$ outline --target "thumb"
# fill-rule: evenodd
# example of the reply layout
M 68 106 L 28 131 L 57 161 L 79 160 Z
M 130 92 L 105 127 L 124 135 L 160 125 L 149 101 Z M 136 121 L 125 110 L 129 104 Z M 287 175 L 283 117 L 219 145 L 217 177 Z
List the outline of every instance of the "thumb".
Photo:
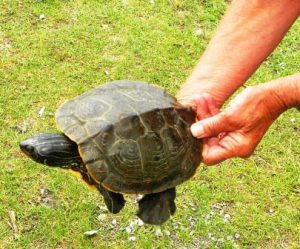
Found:
M 225 132 L 229 131 L 229 124 L 226 117 L 223 112 L 214 116 L 207 118 L 195 123 L 191 126 L 191 131 L 193 135 L 194 136 L 198 138 L 212 137 L 217 135 L 223 132 Z

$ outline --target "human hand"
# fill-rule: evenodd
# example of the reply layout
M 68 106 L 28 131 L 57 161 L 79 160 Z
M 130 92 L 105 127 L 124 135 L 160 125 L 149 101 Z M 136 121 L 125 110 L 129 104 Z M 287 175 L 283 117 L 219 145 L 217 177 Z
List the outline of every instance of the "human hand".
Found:
M 207 94 L 201 95 L 195 99 L 198 122 L 192 125 L 191 130 L 195 137 L 204 139 L 203 154 L 203 162 L 208 165 L 216 164 L 232 157 L 240 157 L 245 158 L 251 155 L 262 138 L 270 126 L 280 114 L 283 110 L 278 102 L 278 98 L 276 98 L 268 88 L 262 85 L 248 88 L 238 95 L 224 111 L 219 112 L 216 104 L 211 96 Z
M 186 83 L 181 86 L 181 88 L 176 95 L 176 99 L 184 106 L 190 106 L 194 109 L 196 109 L 196 104 L 195 100 L 196 98 L 204 93 L 205 96 L 211 96 L 207 99 L 211 99 L 212 96 L 215 108 L 221 108 L 224 103 L 227 99 L 233 92 L 227 90 L 219 89 L 221 88 L 219 82 L 215 82 L 207 78 L 199 80 L 191 78 L 193 79 L 189 79 Z

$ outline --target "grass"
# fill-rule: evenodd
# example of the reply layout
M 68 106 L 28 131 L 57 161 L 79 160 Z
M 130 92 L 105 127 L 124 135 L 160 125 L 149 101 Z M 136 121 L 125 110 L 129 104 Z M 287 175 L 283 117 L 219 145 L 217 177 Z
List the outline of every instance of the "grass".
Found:
M 162 86 L 174 94 L 193 68 L 206 46 L 226 7 L 226 1 L 198 1 L 194 0 L 146 1 L 127 0 L 97 1 L 71 0 L 67 1 L 49 0 L 3 0 L 0 4 L 0 223 L 0 248 L 208 248 L 299 248 L 300 242 L 300 175 L 299 171 L 300 161 L 299 130 L 300 116 L 296 110 L 289 110 L 277 120 L 266 135 L 253 156 L 247 160 L 234 159 L 223 163 L 217 167 L 200 167 L 194 178 L 178 187 L 177 214 L 160 228 L 133 224 L 136 207 L 133 197 L 129 197 L 125 209 L 118 215 L 107 214 L 102 199 L 96 191 L 90 191 L 76 178 L 64 171 L 52 170 L 32 162 L 19 151 L 18 143 L 29 135 L 39 132 L 56 130 L 53 113 L 62 102 L 104 82 L 120 79 L 130 79 L 146 81 Z M 297 21 L 282 43 L 250 80 L 248 84 L 255 84 L 298 72 L 300 68 L 300 22 Z M 9 211 L 15 211 L 19 237 L 15 238 L 9 223 Z M 84 232 L 97 229 L 99 234 L 90 238 L 84 237 Z M 40 189 L 47 189 L 51 192 L 44 199 Z M 46 111 L 40 118 L 37 112 L 44 106 Z M 203 28 L 203 35 L 197 35 L 195 31 Z

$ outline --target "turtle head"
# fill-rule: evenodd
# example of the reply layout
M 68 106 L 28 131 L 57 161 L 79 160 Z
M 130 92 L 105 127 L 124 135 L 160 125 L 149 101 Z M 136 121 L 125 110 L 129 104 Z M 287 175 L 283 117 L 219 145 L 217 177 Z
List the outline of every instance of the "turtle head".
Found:
M 20 143 L 20 149 L 29 157 L 36 162 L 49 166 L 55 167 L 59 167 L 64 169 L 68 169 L 77 176 L 81 178 L 91 187 L 97 184 L 95 182 L 90 176 L 79 154 L 77 144 L 69 139 L 68 137 L 61 133 L 54 134 L 46 133 L 38 134 L 29 138 L 28 138 Z
M 28 156 L 33 160 L 39 163 L 44 164 L 50 166 L 54 166 L 66 168 L 70 168 L 83 163 L 78 152 L 77 144 L 72 141 L 63 134 L 61 133 L 56 134 L 46 133 L 35 135 L 25 140 L 20 143 L 20 149 Z

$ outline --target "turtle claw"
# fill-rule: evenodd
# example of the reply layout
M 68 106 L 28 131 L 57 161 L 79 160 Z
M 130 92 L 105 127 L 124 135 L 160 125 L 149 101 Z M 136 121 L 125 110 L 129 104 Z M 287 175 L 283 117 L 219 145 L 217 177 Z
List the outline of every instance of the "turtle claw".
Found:
M 103 197 L 104 199 L 104 201 L 109 211 L 110 212 L 115 214 L 120 212 L 120 210 L 124 207 L 125 203 L 125 200 L 122 194 L 113 192 L 108 190 L 100 185 L 98 185 L 97 188 Z
M 160 225 L 166 221 L 170 218 L 170 216 L 174 214 L 176 210 L 175 200 L 176 194 L 175 188 L 171 188 L 159 193 L 148 194 L 146 195 L 138 202 L 139 206 L 139 210 L 137 214 L 138 217 L 144 222 L 149 224 Z

